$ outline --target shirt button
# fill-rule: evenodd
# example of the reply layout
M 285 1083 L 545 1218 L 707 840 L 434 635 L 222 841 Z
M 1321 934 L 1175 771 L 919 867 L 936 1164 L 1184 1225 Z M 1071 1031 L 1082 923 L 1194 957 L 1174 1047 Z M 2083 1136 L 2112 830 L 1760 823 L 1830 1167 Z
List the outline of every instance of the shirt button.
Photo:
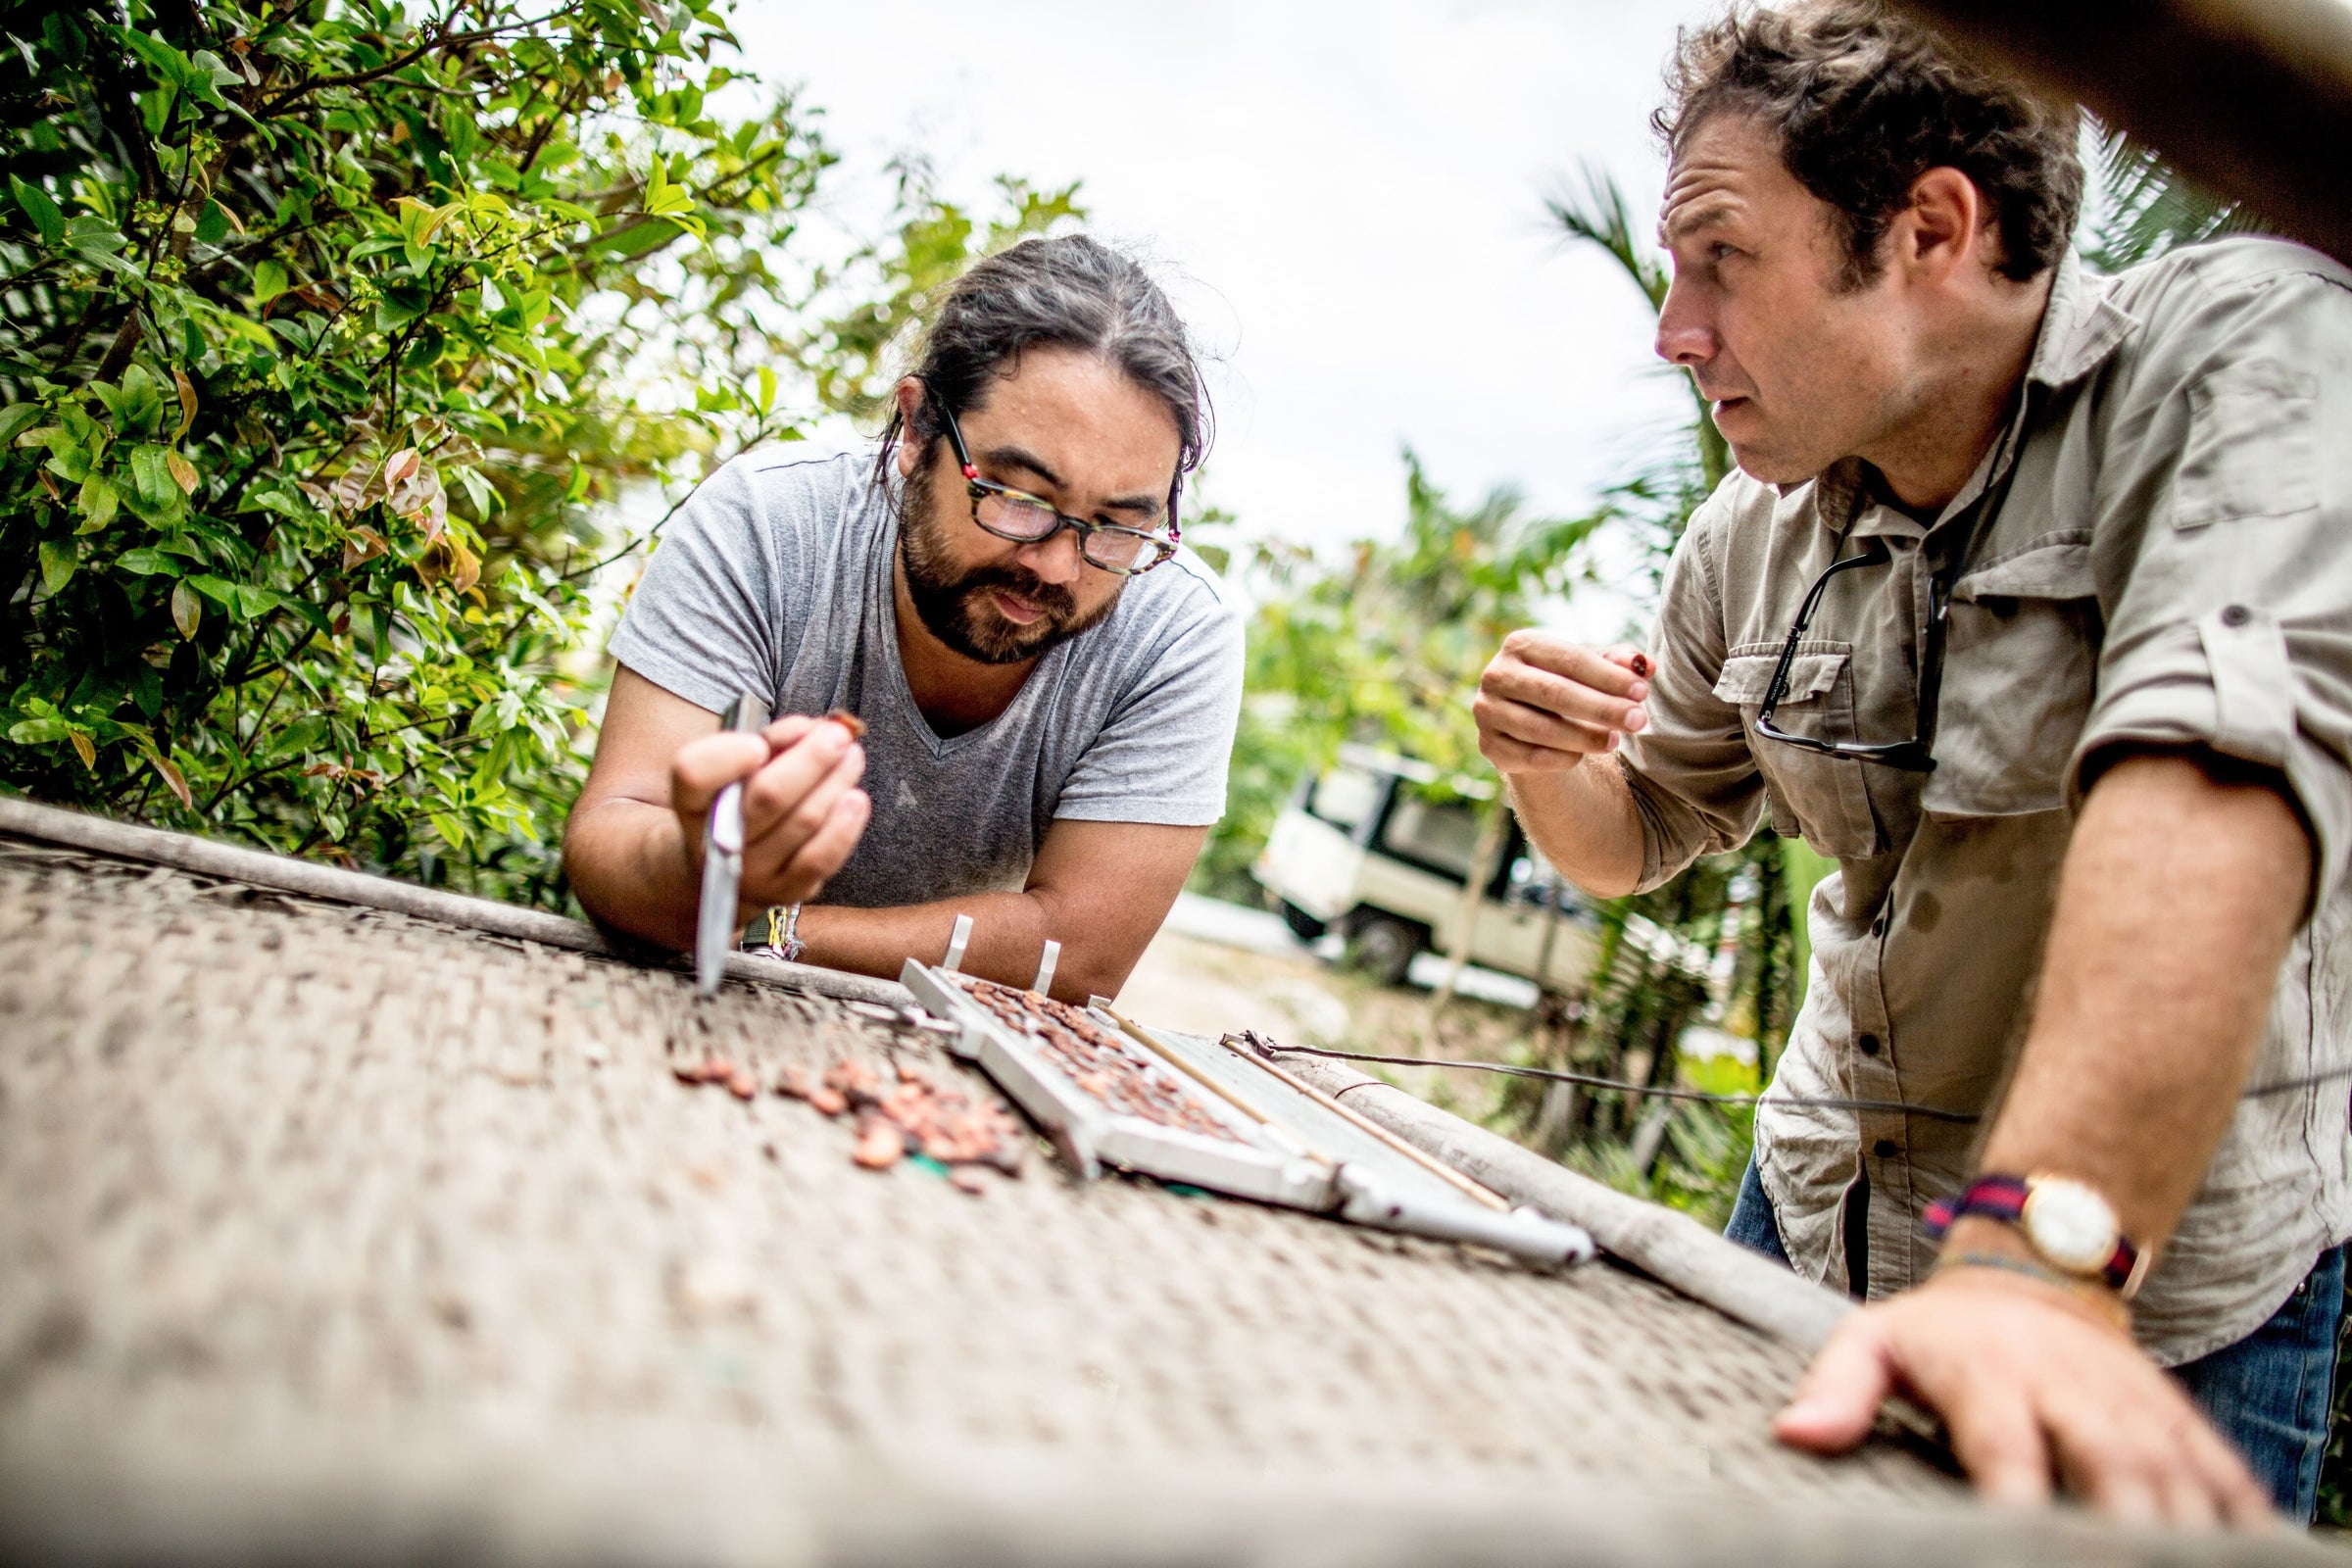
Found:
M 1865 1033 L 1858 1038 L 1857 1046 L 1861 1053 L 1867 1056 L 1876 1056 L 1881 1049 L 1881 1043 L 1878 1037 L 1872 1034 Z
M 1898 1152 L 1898 1146 L 1893 1140 L 1882 1138 L 1873 1145 L 1874 1155 L 1882 1159 L 1893 1158 Z
M 2234 628 L 2248 624 L 2252 617 L 2250 612 L 2244 606 L 2232 604 L 2227 607 L 2221 612 L 2221 619 L 2224 625 Z

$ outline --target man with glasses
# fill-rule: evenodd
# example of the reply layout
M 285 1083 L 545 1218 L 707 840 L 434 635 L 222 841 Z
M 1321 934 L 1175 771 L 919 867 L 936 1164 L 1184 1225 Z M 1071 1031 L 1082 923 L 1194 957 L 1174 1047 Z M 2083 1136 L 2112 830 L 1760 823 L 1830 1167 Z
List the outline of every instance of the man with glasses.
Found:
M 1683 36 L 1660 127 L 1671 159 L 1660 235 L 1675 264 L 1657 348 L 1694 376 L 1740 466 L 1693 517 L 1675 554 L 1651 645 L 1600 650 L 1516 633 L 1487 671 L 1477 703 L 1482 738 L 1534 840 L 1569 876 L 1603 896 L 1651 888 L 1770 822 L 1837 859 L 1806 910 L 1815 957 L 1803 1006 L 1756 1119 L 1756 1152 L 1730 1227 L 1734 1238 L 1871 1300 L 1827 1345 L 1776 1431 L 1822 1452 L 1850 1448 L 1898 1387 L 1941 1413 L 1959 1458 L 1990 1495 L 2034 1500 L 2060 1485 L 2120 1515 L 2196 1523 L 2312 1512 L 2352 1224 L 2352 900 L 2344 877 L 2352 790 L 2352 271 L 2299 247 L 2248 238 L 2187 248 L 2111 279 L 2091 275 L 2068 249 L 2082 195 L 2075 117 L 1986 75 L 1876 5 L 1840 2 L 1735 14 Z
M 666 529 L 612 645 L 618 664 L 592 772 L 566 829 L 565 863 L 582 904 L 611 926 L 676 947 L 693 942 L 704 817 L 721 787 L 745 779 L 744 914 L 776 909 L 775 936 L 788 957 L 894 977 L 906 956 L 939 957 L 959 912 L 975 918 L 966 971 L 1027 984 L 1049 939 L 1063 945 L 1053 990 L 1064 998 L 1116 994 L 1172 903 L 1222 805 L 1242 680 L 1242 632 L 1207 568 L 1181 547 L 1182 481 L 1208 442 L 1205 401 L 1185 328 L 1163 294 L 1132 261 L 1082 235 L 1027 241 L 971 269 L 943 300 L 873 460 L 802 458 L 789 445 L 749 455 L 712 476 Z M 760 733 L 717 733 L 718 715 L 742 692 L 778 716 Z

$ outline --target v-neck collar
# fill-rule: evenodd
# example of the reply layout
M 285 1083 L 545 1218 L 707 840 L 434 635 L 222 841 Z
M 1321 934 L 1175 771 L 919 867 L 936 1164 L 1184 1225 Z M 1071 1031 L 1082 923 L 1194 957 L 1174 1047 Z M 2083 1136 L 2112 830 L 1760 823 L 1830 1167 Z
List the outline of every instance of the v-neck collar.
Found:
M 936 760 L 945 760 L 969 745 L 977 744 L 1011 717 L 1041 680 L 1057 671 L 1070 643 L 1057 643 L 1041 657 L 1001 712 L 986 721 L 955 736 L 942 738 L 925 715 L 913 694 L 901 651 L 893 576 L 899 554 L 899 519 L 895 509 L 884 504 L 884 533 L 874 568 L 869 571 L 868 607 L 880 643 L 879 656 L 888 666 L 891 688 L 909 728 Z

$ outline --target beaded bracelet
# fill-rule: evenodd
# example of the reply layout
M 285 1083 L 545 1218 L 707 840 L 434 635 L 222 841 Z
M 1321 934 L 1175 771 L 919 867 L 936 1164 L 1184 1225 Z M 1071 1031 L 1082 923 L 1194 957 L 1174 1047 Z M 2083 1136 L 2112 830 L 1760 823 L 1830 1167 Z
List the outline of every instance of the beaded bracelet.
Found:
M 2002 1252 L 1970 1250 L 1938 1256 L 1933 1268 L 1938 1274 L 1948 1268 L 1970 1266 L 1993 1268 L 2039 1281 L 2062 1290 L 2109 1318 L 2115 1326 L 2129 1330 L 2131 1319 L 2129 1304 L 2094 1281 L 2069 1275 L 2033 1260 Z
M 806 950 L 806 944 L 797 935 L 797 924 L 802 905 L 795 904 L 789 906 L 772 906 L 767 910 L 768 936 L 766 953 L 787 962 L 797 962 Z

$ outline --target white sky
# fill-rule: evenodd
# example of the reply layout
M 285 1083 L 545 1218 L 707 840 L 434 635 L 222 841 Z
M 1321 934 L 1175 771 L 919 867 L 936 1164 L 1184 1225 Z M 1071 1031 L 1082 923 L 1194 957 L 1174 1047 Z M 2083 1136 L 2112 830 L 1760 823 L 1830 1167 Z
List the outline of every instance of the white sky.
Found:
M 1512 482 L 1543 512 L 1578 512 L 1690 403 L 1649 352 L 1649 311 L 1630 281 L 1596 251 L 1564 249 L 1549 228 L 1541 198 L 1589 160 L 1617 174 L 1643 217 L 1654 212 L 1663 169 L 1644 128 L 1677 24 L 1710 14 L 1708 0 L 1095 0 L 742 1 L 735 20 L 750 65 L 770 81 L 801 81 L 846 160 L 836 190 L 859 207 L 886 191 L 881 166 L 905 149 L 929 157 L 950 199 L 986 204 L 997 172 L 1019 173 L 1044 188 L 1082 178 L 1096 232 L 1140 248 L 1172 270 L 1187 318 L 1226 363 L 1213 374 L 1220 423 L 1208 489 L 1251 529 L 1310 543 L 1393 532 L 1403 513 L 1399 444 L 1412 443 L 1440 482 L 1465 499 Z

